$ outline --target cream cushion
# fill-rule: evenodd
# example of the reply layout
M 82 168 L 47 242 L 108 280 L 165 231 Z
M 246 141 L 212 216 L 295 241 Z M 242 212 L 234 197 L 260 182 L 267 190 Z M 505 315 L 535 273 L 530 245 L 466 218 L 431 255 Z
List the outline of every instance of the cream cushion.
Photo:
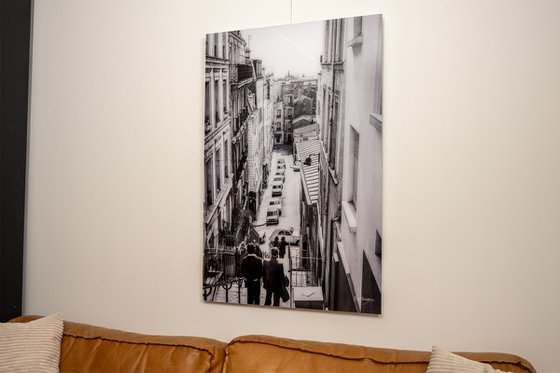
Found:
M 63 332 L 63 318 L 61 314 L 57 313 L 26 323 L 0 323 L 0 372 L 59 372 L 59 366 L 62 334 Z
M 447 351 L 435 346 L 432 349 L 432 353 L 427 371 L 427 373 L 507 373 L 500 370 L 495 369 L 490 365 L 471 360 Z

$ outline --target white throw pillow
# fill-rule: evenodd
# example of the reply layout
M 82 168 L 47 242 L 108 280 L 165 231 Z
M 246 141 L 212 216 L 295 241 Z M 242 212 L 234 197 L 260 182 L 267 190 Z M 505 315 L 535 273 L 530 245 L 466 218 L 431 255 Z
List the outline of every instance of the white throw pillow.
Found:
M 61 314 L 58 313 L 25 323 L 0 323 L 0 372 L 12 372 L 16 373 L 23 372 L 59 372 L 59 367 L 61 344 L 63 329 L 63 318 Z
M 427 373 L 508 373 L 495 369 L 490 365 L 468 359 L 435 346 L 433 346 L 432 353 L 427 371 Z

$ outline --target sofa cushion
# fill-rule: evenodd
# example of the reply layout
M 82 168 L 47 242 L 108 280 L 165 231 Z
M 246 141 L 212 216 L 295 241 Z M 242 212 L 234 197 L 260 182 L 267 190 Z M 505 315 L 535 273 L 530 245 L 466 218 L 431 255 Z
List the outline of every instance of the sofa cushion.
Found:
M 440 348 L 436 346 L 433 346 L 432 353 L 427 371 L 427 373 L 508 373 L 501 370 L 493 369 L 490 365 L 476 361 L 471 360 Z
M 216 340 L 205 338 L 180 336 L 156 336 L 134 333 L 65 321 L 61 348 L 60 373 L 71 372 L 168 372 L 221 373 L 225 355 L 225 343 Z M 36 316 L 26 316 L 12 320 L 16 322 L 36 318 Z
M 59 364 L 63 326 L 63 316 L 58 313 L 26 323 L 15 324 L 11 323 L 0 324 L 0 372 L 36 372 L 55 373 L 59 371 Z
M 431 356 L 430 352 L 423 352 L 378 348 L 332 343 L 297 340 L 266 336 L 251 335 L 236 338 L 229 343 L 226 348 L 226 359 L 224 373 L 268 372 L 281 373 L 291 373 L 296 372 L 315 373 L 334 372 L 343 373 L 366 372 L 390 372 L 425 373 Z M 515 355 L 491 353 L 469 353 L 469 358 L 485 362 L 504 371 L 535 373 L 534 368 L 525 360 Z

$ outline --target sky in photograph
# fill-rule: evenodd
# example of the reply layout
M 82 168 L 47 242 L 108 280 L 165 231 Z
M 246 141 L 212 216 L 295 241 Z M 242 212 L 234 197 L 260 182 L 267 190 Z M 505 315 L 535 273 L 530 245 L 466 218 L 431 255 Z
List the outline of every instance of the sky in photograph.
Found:
M 320 22 L 305 23 L 270 27 L 244 30 L 241 33 L 250 46 L 252 59 L 262 59 L 262 64 L 266 68 L 265 73 L 274 73 L 276 79 L 285 76 L 289 71 L 291 75 L 315 76 L 320 72 L 320 57 L 322 50 L 322 46 L 324 23 Z

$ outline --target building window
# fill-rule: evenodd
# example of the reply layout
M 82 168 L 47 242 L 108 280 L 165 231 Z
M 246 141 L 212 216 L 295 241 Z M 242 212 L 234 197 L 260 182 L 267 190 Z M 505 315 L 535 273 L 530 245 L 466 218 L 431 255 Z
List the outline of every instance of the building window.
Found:
M 354 17 L 353 22 L 353 37 L 356 38 L 362 35 L 362 17 Z
M 340 19 L 336 21 L 338 26 L 337 28 L 336 51 L 336 57 L 335 62 L 343 62 L 344 40 L 343 24 L 344 20 Z
M 360 312 L 362 313 L 381 314 L 381 309 L 382 295 L 378 284 L 373 273 L 372 268 L 365 251 L 363 252 L 362 269 L 362 282 Z
M 281 109 L 277 109 L 279 110 L 276 110 L 276 118 L 280 118 L 281 116 Z
M 378 230 L 376 230 L 376 234 L 375 249 L 375 255 L 379 256 L 380 258 L 382 255 L 382 239 L 380 234 Z
M 206 201 L 206 205 L 209 206 L 213 204 L 213 174 L 212 161 L 212 157 L 210 157 L 205 163 L 205 179 Z
M 216 80 L 214 82 L 214 91 L 215 117 L 215 121 L 217 124 L 220 120 L 219 107 L 220 107 L 219 102 L 219 93 L 218 95 L 219 89 L 219 82 L 220 81 Z
M 338 98 L 335 96 L 334 100 L 332 116 L 330 122 L 330 130 L 329 137 L 330 135 L 329 144 L 329 166 L 331 169 L 335 169 L 336 161 L 337 144 L 338 128 Z
M 359 164 L 359 133 L 351 126 L 351 139 L 350 137 L 351 144 L 351 152 L 350 157 L 351 165 L 350 169 L 351 175 L 352 188 L 351 201 L 357 209 L 358 195 L 358 186 Z
M 336 40 L 336 33 L 337 25 L 336 20 L 332 20 L 331 23 L 329 33 L 329 51 L 328 49 L 329 57 L 329 62 L 336 62 L 335 60 Z
M 221 167 L 220 169 L 221 164 L 220 159 L 221 161 L 221 151 L 222 150 L 218 149 L 216 150 L 215 163 L 216 185 L 216 193 L 219 193 L 221 189 Z
M 328 119 L 328 113 L 329 99 L 327 96 L 326 86 L 323 86 L 323 91 L 322 95 L 323 103 L 323 111 L 321 114 L 320 132 L 322 137 L 323 143 L 327 145 L 327 138 L 328 128 L 326 127 Z
M 382 115 L 382 50 L 382 20 L 381 17 L 378 21 L 377 30 L 377 44 L 376 53 L 374 86 L 373 103 L 373 111 L 370 115 L 370 122 L 377 130 L 382 131 L 382 124 L 383 120 Z
M 323 61 L 321 62 L 329 62 L 329 50 L 330 26 L 330 22 L 332 21 L 326 21 L 325 24 L 324 37 L 323 56 Z
M 210 115 L 211 111 L 210 104 L 210 86 L 209 81 L 206 81 L 205 84 L 205 131 L 207 131 L 211 129 L 211 122 Z
M 227 180 L 229 177 L 229 145 L 227 140 L 225 141 L 224 142 L 224 176 Z
M 227 81 L 225 80 L 224 79 L 222 87 L 223 95 L 223 111 L 225 115 L 228 112 L 227 107 L 228 102 L 227 97 Z
M 216 33 L 214 35 L 214 42 L 213 55 L 214 57 L 218 57 L 218 49 L 219 35 L 220 34 Z
M 336 63 L 337 62 L 338 50 L 339 46 L 337 41 L 338 41 L 339 30 L 338 25 L 338 20 L 333 20 L 332 41 L 332 61 Z
M 374 95 L 375 99 L 374 106 L 374 112 L 377 114 L 382 115 L 382 63 L 383 65 L 382 58 L 382 20 L 380 19 L 378 24 L 377 35 L 377 44 L 376 59 Z
M 347 46 L 353 48 L 361 45 L 363 40 L 362 33 L 362 17 L 354 17 L 353 20 L 353 29 L 351 37 L 352 37 L 348 42 Z M 357 53 L 362 49 L 354 49 L 353 53 Z

